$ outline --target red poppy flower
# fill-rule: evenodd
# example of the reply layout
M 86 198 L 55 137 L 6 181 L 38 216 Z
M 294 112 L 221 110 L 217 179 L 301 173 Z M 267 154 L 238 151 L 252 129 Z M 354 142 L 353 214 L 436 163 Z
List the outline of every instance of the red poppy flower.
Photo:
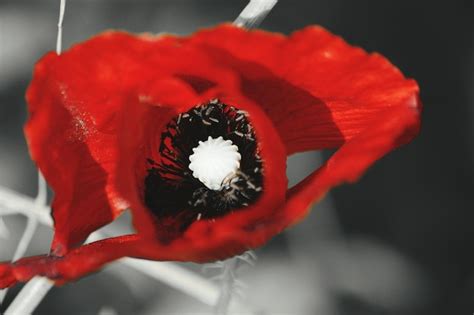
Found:
M 352 46 L 320 27 L 311 26 L 287 36 L 256 30 L 245 30 L 228 24 L 200 31 L 190 37 L 135 35 L 114 31 L 104 33 L 73 47 L 62 55 L 49 53 L 38 62 L 27 94 L 30 116 L 25 129 L 31 154 L 55 192 L 52 208 L 55 225 L 55 234 L 50 255 L 34 257 L 0 265 L 0 287 L 6 287 L 41 274 L 62 283 L 96 270 L 106 263 L 124 256 L 161 260 L 205 262 L 226 258 L 262 245 L 279 232 L 301 220 L 315 203 L 331 188 L 344 182 L 353 182 L 375 161 L 398 146 L 411 140 L 418 133 L 421 107 L 416 81 L 407 79 L 381 55 L 368 53 Z M 287 156 L 297 152 L 339 148 L 326 163 L 289 191 L 285 173 Z M 131 209 L 136 234 L 112 238 L 81 246 L 90 233 L 113 220 L 125 209 Z

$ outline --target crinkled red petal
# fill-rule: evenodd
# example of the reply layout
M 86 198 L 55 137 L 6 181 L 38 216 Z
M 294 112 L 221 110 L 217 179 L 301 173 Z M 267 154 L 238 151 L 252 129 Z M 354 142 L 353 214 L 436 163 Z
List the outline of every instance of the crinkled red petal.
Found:
M 53 251 L 59 254 L 66 252 L 69 248 L 81 243 L 92 231 L 109 222 L 126 207 L 115 193 L 110 183 L 116 155 L 114 115 L 119 105 L 123 101 L 120 96 L 114 95 L 107 99 L 101 97 L 95 101 L 87 100 L 82 96 L 72 92 L 76 87 L 74 83 L 58 78 L 55 69 L 62 68 L 57 56 L 49 54 L 38 63 L 35 69 L 34 77 L 27 94 L 27 100 L 29 105 L 30 117 L 25 130 L 31 154 L 56 194 L 52 205 L 55 224 L 55 235 L 53 243 Z M 82 88 L 86 98 L 90 96 L 85 87 Z M 75 71 L 71 71 L 72 79 L 76 75 Z
M 125 87 L 132 84 L 126 80 L 134 69 L 134 61 L 137 56 L 130 52 L 120 53 L 116 43 L 125 44 L 134 38 L 115 34 L 115 40 L 106 39 L 98 43 L 94 39 L 89 43 L 97 49 L 92 51 L 78 45 L 59 57 L 53 53 L 48 54 L 36 65 L 32 82 L 27 93 L 30 116 L 25 128 L 26 135 L 32 156 L 55 192 L 55 197 L 52 205 L 55 224 L 55 234 L 51 251 L 57 254 L 63 254 L 73 247 L 81 243 L 91 232 L 113 220 L 128 204 L 118 196 L 113 185 L 117 157 L 116 116 L 122 105 L 128 101 L 130 89 Z M 107 66 L 116 63 L 129 65 L 121 68 L 121 74 Z M 117 51 L 113 56 L 107 56 L 107 51 Z
M 341 38 L 318 26 L 311 26 L 298 31 L 287 37 L 281 35 L 258 30 L 248 31 L 228 24 L 214 29 L 204 30 L 188 38 L 182 40 L 183 45 L 196 46 L 212 55 L 215 62 L 224 67 L 230 67 L 241 78 L 243 94 L 262 107 L 276 126 L 289 154 L 303 151 L 337 147 L 355 136 L 378 120 L 385 110 L 392 107 L 403 106 L 406 99 L 418 95 L 418 87 L 415 81 L 406 79 L 399 70 L 382 56 L 377 54 L 369 54 L 359 48 L 349 45 Z
M 60 57 L 50 54 L 39 63 L 28 97 L 31 115 L 27 130 L 32 155 L 57 193 L 54 204 L 56 225 L 55 250 L 62 253 L 81 240 L 94 229 L 110 221 L 122 209 L 114 204 L 130 205 L 141 240 L 121 243 L 109 240 L 82 247 L 61 258 L 34 259 L 30 264 L 0 265 L 0 284 L 8 285 L 15 279 L 24 279 L 35 274 L 42 274 L 67 280 L 95 270 L 108 261 L 127 255 L 159 260 L 208 261 L 225 258 L 264 244 L 271 237 L 303 217 L 311 205 L 333 186 L 355 180 L 375 161 L 404 142 L 410 141 L 418 131 L 420 104 L 416 82 L 407 79 L 383 57 L 352 47 L 339 38 L 319 27 L 308 27 L 288 37 L 261 31 L 248 31 L 229 25 L 224 25 L 183 38 L 168 36 L 134 36 L 122 33 L 106 33 L 75 47 Z M 163 244 L 159 225 L 143 203 L 141 187 L 145 169 L 144 163 L 165 124 L 176 114 L 215 97 L 248 112 L 259 139 L 265 167 L 265 193 L 255 204 L 215 220 L 195 221 L 181 236 Z M 285 199 L 286 180 L 284 173 L 286 155 L 296 152 L 341 146 L 326 164 L 288 192 Z M 86 252 L 92 259 L 82 261 Z

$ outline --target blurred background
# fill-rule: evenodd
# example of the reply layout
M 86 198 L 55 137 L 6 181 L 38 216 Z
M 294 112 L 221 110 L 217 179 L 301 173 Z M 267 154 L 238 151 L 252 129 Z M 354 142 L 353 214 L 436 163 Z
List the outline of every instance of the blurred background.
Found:
M 314 210 L 305 221 L 272 240 L 268 245 L 256 251 L 258 258 L 256 266 L 239 271 L 239 278 L 247 285 L 242 291 L 242 300 L 259 314 L 320 314 L 324 315 L 353 314 L 472 314 L 474 309 L 474 8 L 471 0 L 442 1 L 296 0 L 281 0 L 260 27 L 268 30 L 288 33 L 309 24 L 320 24 L 354 44 L 385 55 L 407 75 L 419 81 L 424 108 L 422 132 L 416 140 L 377 162 L 358 183 L 335 188 Z M 0 185 L 33 196 L 36 192 L 36 170 L 29 157 L 22 130 L 26 117 L 24 95 L 35 61 L 55 46 L 59 0 L 0 0 Z M 248 0 L 75 0 L 67 2 L 63 38 L 63 48 L 106 29 L 117 28 L 137 32 L 166 32 L 189 34 L 198 28 L 234 20 Z M 37 314 L 206 314 L 213 309 L 180 292 L 117 263 L 99 273 L 51 291 L 37 310 Z M 0 260 L 10 260 L 25 225 L 23 217 L 5 217 L 4 221 L 9 233 L 0 226 Z M 290 157 L 288 164 L 288 175 L 292 185 L 321 164 L 321 153 L 306 153 Z M 47 253 L 52 234 L 50 228 L 40 227 L 28 250 L 28 255 Z M 1 312 L 18 291 L 18 287 L 9 292 Z M 207 276 L 198 265 L 184 264 L 187 268 Z

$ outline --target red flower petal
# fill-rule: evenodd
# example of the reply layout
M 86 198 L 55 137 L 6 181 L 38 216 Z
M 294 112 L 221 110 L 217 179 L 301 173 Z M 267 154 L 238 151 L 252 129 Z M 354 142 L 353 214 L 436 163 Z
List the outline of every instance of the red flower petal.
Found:
M 342 39 L 317 26 L 312 26 L 296 32 L 287 37 L 262 31 L 248 31 L 228 25 L 217 28 L 201 31 L 189 39 L 189 45 L 196 45 L 213 57 L 215 62 L 227 67 L 231 67 L 241 78 L 243 93 L 262 107 L 274 123 L 287 147 L 288 154 L 302 151 L 336 147 L 347 141 L 378 120 L 380 114 L 390 107 L 405 106 L 407 100 L 418 94 L 418 88 L 415 81 L 405 79 L 401 73 L 383 57 L 377 54 L 368 54 L 361 49 L 349 45 Z
M 160 260 L 178 260 L 202 262 L 225 258 L 264 244 L 271 237 L 303 217 L 311 205 L 333 186 L 355 180 L 375 161 L 401 144 L 411 140 L 418 131 L 420 105 L 416 82 L 407 79 L 383 57 L 350 46 L 341 39 L 318 27 L 309 27 L 288 37 L 261 31 L 247 31 L 227 24 L 183 38 L 168 36 L 134 36 L 121 33 L 106 33 L 75 47 L 61 56 L 48 55 L 38 65 L 28 96 L 32 114 L 27 129 L 32 155 L 57 193 L 54 205 L 56 232 L 53 250 L 65 256 L 27 259 L 13 265 L 0 265 L 0 285 L 6 286 L 17 280 L 23 281 L 37 273 L 63 281 L 74 279 L 118 257 L 131 256 Z M 144 177 L 147 171 L 147 158 L 153 157 L 160 142 L 160 134 L 172 117 L 212 98 L 218 98 L 249 113 L 249 119 L 255 129 L 264 164 L 264 193 L 255 203 L 215 219 L 195 221 L 184 231 L 175 232 L 173 219 L 168 222 L 158 220 L 145 205 L 143 195 Z M 336 147 L 342 146 L 326 164 L 285 194 L 286 182 L 284 167 L 286 155 L 301 151 Z M 138 235 L 107 240 L 80 247 L 67 254 L 68 249 L 84 239 L 94 229 L 113 219 L 125 205 L 130 205 Z
M 58 254 L 66 252 L 69 248 L 81 243 L 91 232 L 113 220 L 127 206 L 116 194 L 111 184 L 116 157 L 115 132 L 116 127 L 115 114 L 119 105 L 123 100 L 121 95 L 100 89 L 102 94 L 95 93 L 78 78 L 91 76 L 91 73 L 82 73 L 80 67 L 68 67 L 69 75 L 66 75 L 57 61 L 59 57 L 49 54 L 36 66 L 34 77 L 27 94 L 30 113 L 30 119 L 25 128 L 31 155 L 56 193 L 52 206 L 56 229 L 52 250 Z M 80 95 L 81 90 L 85 95 Z

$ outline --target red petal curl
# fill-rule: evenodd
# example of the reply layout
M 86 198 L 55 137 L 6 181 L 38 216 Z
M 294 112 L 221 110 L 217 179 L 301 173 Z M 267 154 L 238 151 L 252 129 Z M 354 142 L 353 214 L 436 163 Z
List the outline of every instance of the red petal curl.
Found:
M 224 67 L 230 67 L 241 78 L 243 94 L 254 101 L 265 110 L 276 127 L 287 149 L 288 154 L 303 151 L 337 147 L 349 140 L 380 119 L 386 109 L 406 105 L 406 99 L 418 96 L 418 87 L 415 81 L 406 79 L 397 68 L 379 54 L 369 54 L 359 48 L 349 45 L 341 38 L 332 34 L 321 27 L 310 26 L 298 31 L 287 37 L 274 33 L 257 30 L 248 31 L 231 25 L 224 25 L 217 28 L 200 31 L 191 37 L 182 40 L 183 45 L 196 45 L 213 57 L 214 61 Z
M 27 93 L 30 116 L 25 128 L 26 135 L 32 157 L 55 192 L 55 197 L 52 205 L 55 224 L 55 234 L 51 250 L 56 254 L 63 254 L 73 247 L 81 243 L 91 232 L 113 220 L 118 214 L 128 206 L 117 194 L 112 184 L 116 165 L 117 154 L 116 149 L 116 114 L 129 97 L 123 87 L 130 84 L 121 80 L 117 80 L 117 76 L 127 78 L 127 74 L 133 70 L 134 55 L 129 53 L 116 53 L 113 57 L 106 54 L 107 50 L 120 51 L 117 46 L 118 40 L 127 45 L 127 37 L 115 34 L 116 41 L 104 40 L 106 47 L 98 47 L 98 51 L 87 50 L 79 45 L 59 57 L 53 53 L 48 54 L 39 61 L 35 68 L 33 79 Z M 130 66 L 119 73 L 108 67 L 106 60 L 111 63 L 129 64 Z M 92 40 L 90 45 L 97 46 L 97 41 Z

